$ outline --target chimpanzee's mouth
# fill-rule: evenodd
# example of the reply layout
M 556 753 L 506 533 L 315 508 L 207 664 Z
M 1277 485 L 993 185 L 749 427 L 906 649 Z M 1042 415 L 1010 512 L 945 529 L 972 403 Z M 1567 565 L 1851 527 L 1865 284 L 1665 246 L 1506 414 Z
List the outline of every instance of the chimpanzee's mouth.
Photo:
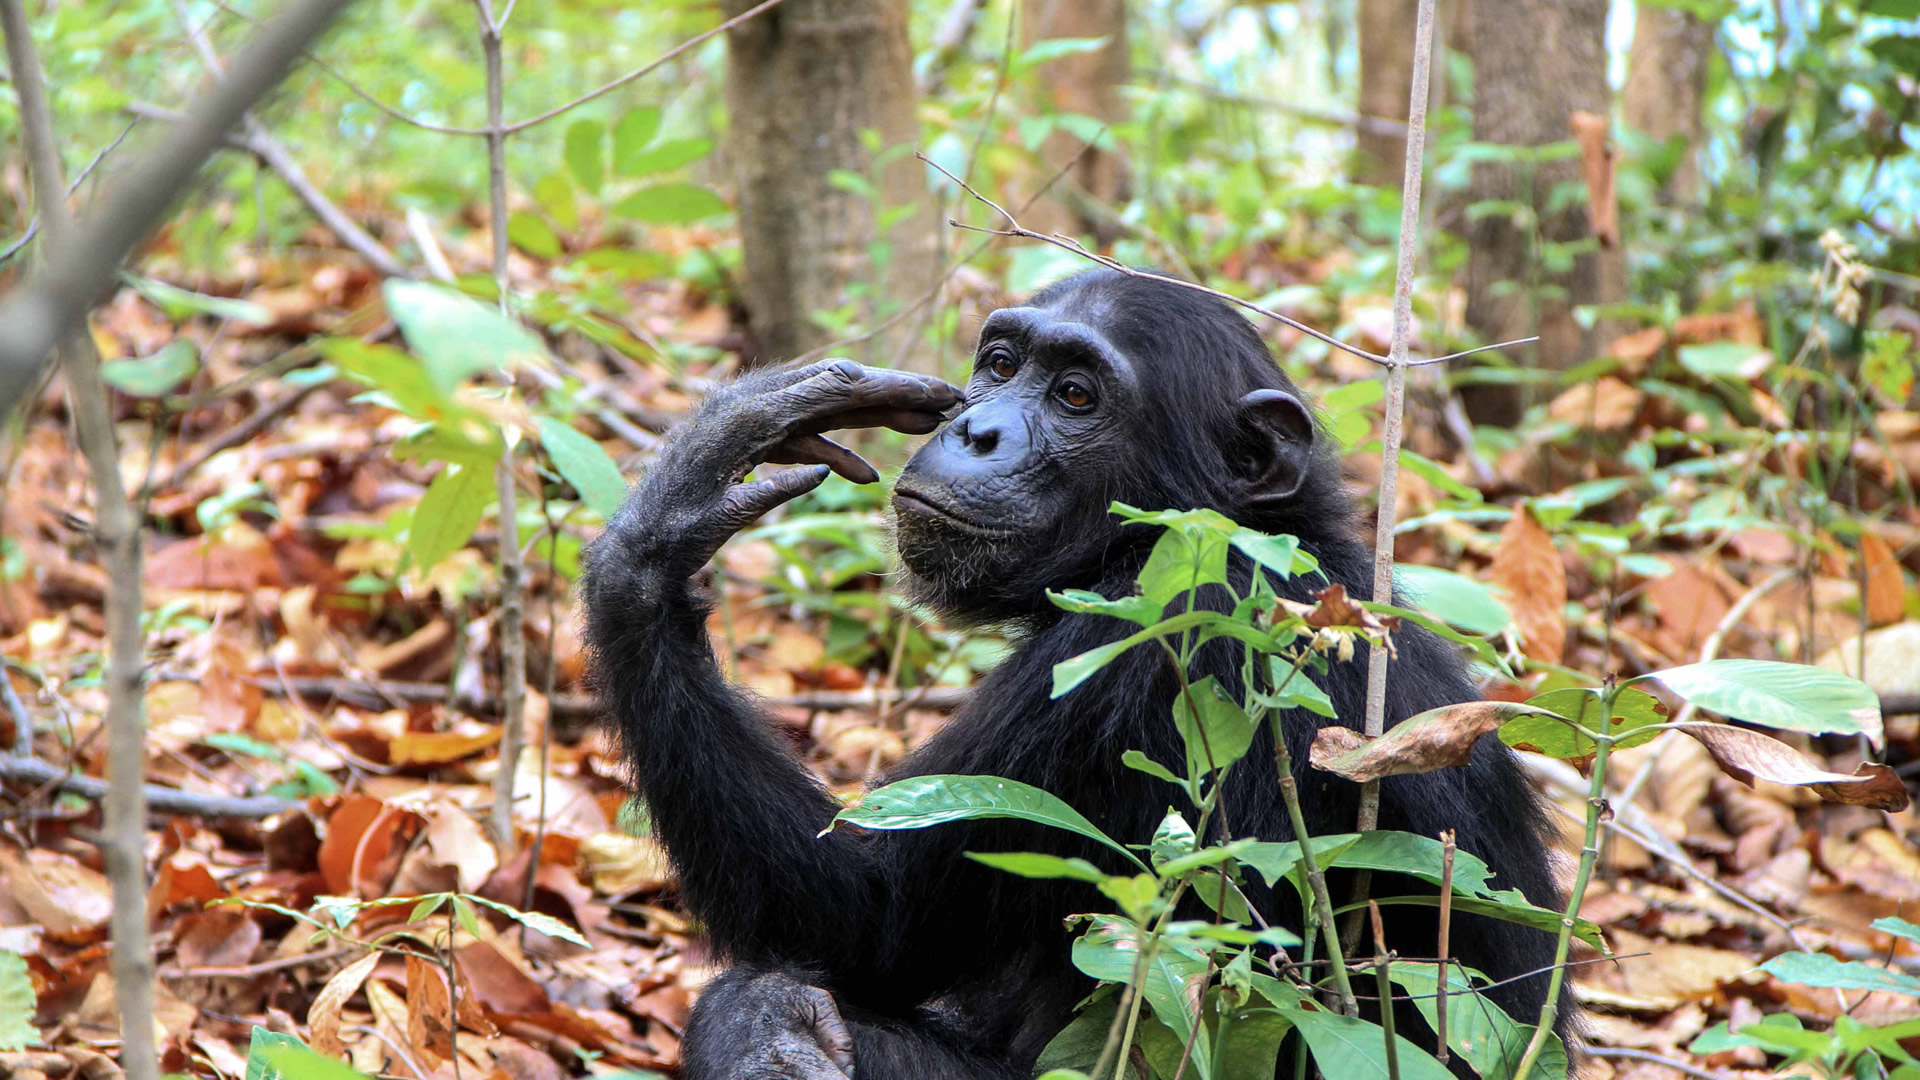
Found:
M 896 486 L 891 498 L 897 513 L 927 518 L 932 518 L 965 531 L 985 536 L 1010 536 L 1009 530 L 987 526 L 958 513 L 945 504 L 920 492 Z

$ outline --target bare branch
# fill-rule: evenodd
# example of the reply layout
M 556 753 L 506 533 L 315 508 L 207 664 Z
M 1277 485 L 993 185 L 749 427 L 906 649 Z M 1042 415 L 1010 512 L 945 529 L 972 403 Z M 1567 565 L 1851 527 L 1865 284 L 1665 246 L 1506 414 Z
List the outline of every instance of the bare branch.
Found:
M 98 842 L 112 891 L 110 964 L 121 1029 L 120 1065 L 128 1080 L 157 1080 L 159 1063 L 154 1030 L 153 955 L 147 920 L 145 845 L 146 806 L 144 779 L 146 739 L 142 678 L 144 652 L 139 523 L 123 486 L 108 393 L 91 336 L 56 322 L 48 326 L 47 349 L 64 343 L 64 366 L 79 439 L 95 487 L 95 544 L 110 577 L 105 606 L 108 645 L 106 730 L 109 783 L 104 789 L 104 825 Z M 89 238 L 75 236 L 65 201 L 66 186 L 38 64 L 21 0 L 0 0 L 0 23 L 20 105 L 37 207 L 46 232 L 48 261 L 55 269 Z M 38 364 L 38 353 L 29 365 L 20 365 L 30 384 Z M 0 326 L 11 326 L 5 307 L 0 309 Z M 16 397 L 0 393 L 0 401 L 12 402 Z M 89 293 L 68 300 L 83 304 Z M 2 365 L 0 379 L 11 373 Z
M 1279 322 L 1333 347 L 1383 366 L 1392 364 L 1390 359 L 1341 341 L 1317 329 L 1276 311 L 1202 284 L 1138 269 L 1088 249 L 1074 238 L 1057 234 L 1043 234 L 1024 228 L 1013 214 L 983 195 L 969 184 L 923 154 L 916 153 L 916 157 L 941 173 L 978 201 L 989 207 L 1008 224 L 1000 229 L 975 226 L 951 218 L 948 223 L 957 228 L 996 236 L 1032 239 L 1061 248 L 1121 274 L 1171 285 L 1212 296 Z M 1533 342 L 1538 338 L 1528 338 L 1436 357 L 1404 361 L 1406 366 L 1422 366 L 1440 363 L 1479 352 Z
M 145 805 L 151 812 L 215 818 L 260 818 L 298 808 L 300 802 L 271 796 L 242 797 L 192 792 L 148 784 L 143 787 Z M 76 774 L 36 759 L 0 755 L 0 779 L 55 786 L 59 790 L 93 800 L 105 799 L 112 789 L 107 780 Z
M 89 162 L 67 185 L 66 194 L 70 197 L 109 155 L 119 147 L 138 125 L 138 119 L 131 122 L 111 141 L 99 151 Z M 9 261 L 29 244 L 39 232 L 39 219 L 37 211 L 20 238 L 0 252 L 0 267 Z
M 505 133 L 512 134 L 545 122 L 606 94 L 649 73 L 714 36 L 750 20 L 764 12 L 780 5 L 786 0 L 763 0 L 765 1 L 707 31 L 687 40 L 651 62 L 567 103 L 533 117 L 506 126 Z
M 172 138 L 161 141 L 129 169 L 78 227 L 73 242 L 0 304 L 0 376 L 0 402 L 18 401 L 56 344 L 78 329 L 85 311 L 116 282 L 120 263 L 157 223 L 247 110 L 283 79 L 305 47 L 331 23 L 350 0 L 293 0 L 283 14 L 268 22 L 233 63 L 229 80 L 200 94 Z

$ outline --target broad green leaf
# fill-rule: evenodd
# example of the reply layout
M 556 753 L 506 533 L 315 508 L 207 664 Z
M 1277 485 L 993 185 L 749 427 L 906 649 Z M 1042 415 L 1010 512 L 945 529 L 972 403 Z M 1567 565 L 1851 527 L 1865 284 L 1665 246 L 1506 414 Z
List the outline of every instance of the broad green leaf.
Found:
M 1254 690 L 1249 693 L 1255 702 L 1270 709 L 1281 710 L 1304 708 L 1322 717 L 1335 718 L 1337 713 L 1330 699 L 1305 671 L 1295 672 L 1293 666 L 1282 655 L 1269 656 L 1270 677 L 1275 689 L 1272 693 Z
M 1035 1062 L 1035 1069 L 1041 1073 L 1040 1080 L 1061 1080 L 1070 1077 L 1086 1080 L 1086 1072 L 1077 1070 L 1091 1070 L 1097 1064 L 1118 1004 L 1117 996 L 1108 991 L 1104 996 L 1096 995 L 1065 1028 L 1050 1041 Z
M 1873 921 L 1871 927 L 1915 943 L 1920 945 L 1920 926 L 1899 917 L 1889 916 Z
M 1318 569 L 1318 561 L 1310 554 L 1300 550 L 1297 538 L 1290 535 L 1270 535 L 1239 527 L 1228 537 L 1232 546 L 1254 562 L 1283 578 L 1290 578 L 1297 574 L 1313 572 Z
M 1130 621 L 1142 626 L 1147 626 L 1159 621 L 1164 609 L 1145 596 L 1133 595 L 1111 600 L 1091 591 L 1076 590 L 1048 591 L 1048 599 L 1057 607 L 1070 612 L 1106 615 Z
M 1818 1057 L 1831 1047 L 1831 1036 L 1825 1032 L 1807 1031 L 1797 1017 L 1790 1013 L 1769 1014 L 1744 1026 L 1737 1032 L 1730 1032 L 1728 1022 L 1717 1023 L 1700 1034 L 1688 1047 L 1690 1052 L 1704 1054 L 1720 1053 L 1744 1047 L 1758 1047 L 1771 1053 L 1790 1056 L 1804 1054 Z
M 1705 344 L 1682 346 L 1678 349 L 1678 358 L 1682 366 L 1694 374 L 1707 378 L 1720 377 L 1751 379 L 1763 373 L 1772 365 L 1773 357 L 1770 352 L 1758 346 L 1729 341 L 1720 341 Z
M 1140 593 L 1144 598 L 1163 607 L 1202 585 L 1226 583 L 1227 536 L 1211 528 L 1170 526 L 1158 540 L 1138 578 Z
M 662 141 L 622 160 L 620 174 L 626 177 L 638 177 L 675 169 L 706 157 L 714 148 L 710 139 L 696 137 Z
M 349 376 L 372 387 L 385 398 L 385 402 L 397 411 L 420 420 L 437 420 L 458 410 L 449 395 L 435 384 L 419 361 L 394 346 L 368 343 L 346 338 L 329 338 L 319 345 L 320 351 Z
M 1484 916 L 1531 927 L 1555 934 L 1560 930 L 1563 913 L 1531 905 L 1516 889 L 1491 894 L 1490 898 L 1455 896 L 1452 901 L 1453 911 Z M 1438 907 L 1439 899 L 1434 893 L 1375 898 L 1374 902 L 1382 906 L 1397 905 L 1429 907 Z M 1576 918 L 1573 933 L 1575 937 L 1598 949 L 1604 948 L 1604 939 L 1597 924 L 1583 918 Z M 1343 914 L 1359 905 L 1348 905 L 1336 908 L 1336 914 Z
M 465 465 L 448 465 L 431 483 L 415 509 L 409 531 L 407 546 L 420 572 L 428 570 L 453 551 L 463 546 L 471 536 L 494 497 L 493 470 Z
M 1499 738 L 1508 745 L 1563 760 L 1577 760 L 1592 756 L 1597 748 L 1594 741 L 1568 724 L 1548 716 L 1529 714 L 1509 720 L 1499 728 Z M 1658 736 L 1657 726 L 1668 719 L 1665 708 L 1653 695 L 1630 688 L 1621 688 L 1614 700 L 1611 729 L 1616 738 L 1615 749 L 1626 749 L 1645 744 Z M 1526 703 L 1530 708 L 1541 709 L 1596 731 L 1600 730 L 1603 698 L 1595 689 L 1567 688 L 1538 695 Z
M 1535 1029 L 1515 1020 L 1481 994 L 1467 973 L 1457 965 L 1448 965 L 1449 1001 L 1447 1011 L 1448 1049 L 1466 1059 L 1481 1077 L 1511 1078 Z M 1430 1027 L 1436 1027 L 1437 964 L 1396 961 L 1389 968 L 1390 979 L 1404 990 Z M 1557 1035 L 1551 1035 L 1532 1071 L 1536 1080 L 1563 1080 L 1569 1074 L 1565 1049 Z
M 630 280 L 651 280 L 668 275 L 672 269 L 671 263 L 660 252 L 610 247 L 600 247 L 585 252 L 574 258 L 573 263 L 589 270 L 612 273 Z
M 571 943 L 590 948 L 592 944 L 572 927 L 558 919 L 540 912 L 524 911 L 507 904 L 478 896 L 468 896 L 467 899 L 498 911 L 531 930 Z
M 1397 1074 L 1390 1072 L 1386 1058 L 1384 1032 L 1379 1026 L 1361 1019 L 1324 1011 L 1294 1008 L 1279 1010 L 1293 1023 L 1307 1043 L 1315 1065 L 1323 1076 L 1343 1080 L 1452 1080 L 1452 1074 L 1429 1054 L 1397 1033 L 1395 1037 Z
M 419 357 L 435 386 L 448 393 L 469 376 L 485 371 L 505 369 L 520 361 L 544 356 L 544 345 L 529 330 L 497 309 L 447 288 L 427 283 L 391 279 L 382 286 L 388 311 L 402 330 L 411 351 Z
M 272 324 L 274 315 L 263 306 L 249 301 L 200 294 L 153 279 L 124 272 L 120 275 L 123 281 L 164 311 L 170 319 L 180 323 L 196 314 L 262 325 Z
M 1263 649 L 1272 649 L 1272 641 L 1256 630 L 1216 611 L 1185 612 L 1143 629 L 1125 638 L 1056 664 L 1053 669 L 1052 698 L 1059 698 L 1069 692 L 1129 649 L 1160 636 L 1172 636 L 1191 628 L 1201 628 L 1203 641 L 1220 636 L 1229 636 Z
M 280 1048 L 295 1048 L 303 1051 L 307 1049 L 299 1038 L 293 1035 L 274 1032 L 256 1024 L 252 1029 L 246 1065 L 245 1080 L 285 1080 L 288 1075 L 269 1059 L 269 1051 Z
M 1285 1037 L 1293 1028 L 1291 1021 L 1277 1012 L 1263 1010 L 1234 1017 L 1215 1047 L 1214 1080 L 1271 1080 L 1276 1074 L 1277 1056 Z
M 660 129 L 661 113 L 657 107 L 648 105 L 635 108 L 624 115 L 617 123 L 614 130 L 614 153 L 615 171 L 622 176 L 630 175 L 624 170 L 624 163 L 653 141 Z
M 615 214 L 648 224 L 685 224 L 728 212 L 729 208 L 725 201 L 708 189 L 689 183 L 663 183 L 638 190 L 616 202 L 610 210 Z
M 1069 879 L 1098 884 L 1107 881 L 1108 875 L 1092 864 L 1082 859 L 1061 857 L 1042 853 L 1021 852 L 1009 853 L 984 853 L 966 852 L 966 857 L 982 864 L 1027 878 L 1040 879 Z
M 1034 66 L 1069 56 L 1097 51 L 1105 45 L 1107 39 L 1103 37 L 1062 37 L 1041 40 L 1026 48 L 1014 59 L 1012 67 L 1015 72 L 1024 71 Z
M 934 774 L 903 779 L 869 792 L 860 801 L 837 814 L 829 829 L 843 822 L 878 830 L 915 829 L 956 821 L 983 819 L 1019 819 L 1063 829 L 1099 842 L 1125 856 L 1133 865 L 1147 869 L 1133 853 L 1106 835 L 1064 801 L 1034 786 L 998 777 L 974 775 Z
M 1214 677 L 1209 676 L 1190 685 L 1187 691 L 1176 695 L 1172 703 L 1173 720 L 1186 748 L 1189 779 L 1195 779 L 1230 766 L 1245 754 L 1253 739 L 1254 723 L 1239 704 L 1230 699 Z
M 605 177 L 605 129 L 597 120 L 581 119 L 569 125 L 565 132 L 564 155 L 574 178 L 583 189 L 596 196 L 601 192 Z
M 1402 449 L 1400 453 L 1400 466 L 1453 496 L 1466 502 L 1479 503 L 1484 501 L 1484 496 L 1476 489 L 1455 478 L 1438 463 L 1410 450 Z
M 1444 844 L 1434 838 L 1400 831 L 1380 830 L 1357 835 L 1352 843 L 1335 852 L 1327 862 L 1334 867 L 1401 873 L 1439 885 L 1443 875 Z M 1492 871 L 1482 859 L 1468 851 L 1456 849 L 1452 882 L 1455 893 L 1486 897 L 1495 896 Z
M 1296 869 L 1300 869 L 1301 849 L 1297 841 L 1280 842 L 1255 842 L 1235 852 L 1235 858 L 1241 863 L 1254 869 L 1270 887 L 1276 885 L 1282 878 L 1295 876 Z M 1359 838 L 1357 833 L 1312 837 L 1312 849 L 1320 866 L 1324 869 L 1331 859 L 1355 843 Z
M 1364 609 L 1377 615 L 1393 615 L 1414 623 L 1444 639 L 1466 647 L 1482 662 L 1499 671 L 1505 672 L 1509 670 L 1504 660 L 1486 639 L 1461 633 L 1442 621 L 1422 612 L 1400 606 L 1370 601 L 1360 601 Z
M 39 1033 L 31 1021 L 38 1009 L 37 998 L 24 958 L 12 951 L 0 950 L 0 1052 L 17 1051 L 40 1041 Z
M 1208 968 L 1205 961 L 1160 944 L 1148 962 L 1143 994 L 1154 1013 L 1183 1043 L 1191 1036 L 1195 1042 L 1194 1062 L 1211 1061 L 1210 1039 L 1203 1024 L 1196 1033 L 1188 982 L 1204 975 Z M 1110 916 L 1093 916 L 1091 929 L 1072 943 L 1072 956 L 1075 966 L 1090 977 L 1105 982 L 1126 983 L 1132 980 L 1139 956 L 1142 936 L 1137 928 L 1125 920 Z
M 1859 961 L 1844 961 L 1825 953 L 1788 952 L 1775 957 L 1762 964 L 1760 969 L 1781 980 L 1811 987 L 1851 990 L 1885 991 L 1920 998 L 1920 978 Z
M 1411 604 L 1471 633 L 1483 635 L 1498 635 L 1512 624 L 1511 614 L 1489 585 L 1456 572 L 1418 564 L 1396 564 L 1393 572 L 1395 589 L 1405 591 Z
M 1641 678 L 1652 678 L 1695 706 L 1750 723 L 1813 734 L 1860 734 L 1878 746 L 1884 736 L 1878 697 L 1872 689 L 1858 680 L 1819 667 L 1770 661 L 1731 659 L 1705 662 L 1666 669 Z
M 509 215 L 508 230 L 509 240 L 516 247 L 530 255 L 543 259 L 555 259 L 563 255 L 563 247 L 559 238 L 548 224 L 536 214 L 520 211 Z
M 1188 792 L 1191 798 L 1195 794 L 1184 779 L 1176 776 L 1169 770 L 1147 756 L 1144 752 L 1137 750 L 1123 751 L 1122 760 L 1123 765 L 1152 776 L 1179 787 Z
M 1161 877 L 1173 878 L 1198 868 L 1214 866 L 1238 857 L 1241 850 L 1257 841 L 1250 839 L 1243 839 L 1223 845 L 1204 848 L 1167 861 L 1156 868 Z
M 499 433 L 492 428 L 479 425 L 435 422 L 423 425 L 395 442 L 390 453 L 397 459 L 454 463 L 491 468 L 500 458 L 505 447 Z
M 369 1080 L 348 1065 L 313 1051 L 295 1039 L 292 1043 L 276 1041 L 266 1043 L 261 1049 L 261 1056 L 264 1062 L 262 1077 L 254 1078 L 252 1063 L 253 1055 L 250 1047 L 248 1080 Z M 256 1033 L 264 1030 L 256 1027 Z
M 612 520 L 626 498 L 628 487 L 617 466 L 597 442 L 554 417 L 541 416 L 536 419 L 542 445 L 546 448 L 556 469 L 579 492 L 588 506 L 607 520 Z
M 159 397 L 190 377 L 199 369 L 198 349 L 190 339 L 177 338 L 151 355 L 136 359 L 114 359 L 101 364 L 101 373 L 106 382 L 116 389 L 133 396 L 150 398 Z

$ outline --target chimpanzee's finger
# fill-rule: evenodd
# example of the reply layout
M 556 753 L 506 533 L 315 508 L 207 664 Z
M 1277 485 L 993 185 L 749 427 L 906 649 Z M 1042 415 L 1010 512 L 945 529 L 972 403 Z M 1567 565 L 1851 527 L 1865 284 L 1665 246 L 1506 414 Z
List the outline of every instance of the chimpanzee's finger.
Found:
M 834 1064 L 851 1078 L 854 1074 L 853 1038 L 831 995 L 822 988 L 809 986 L 805 988 L 804 995 L 807 1007 L 811 1013 L 811 1023 L 814 1036 L 822 1050 L 833 1060 Z
M 812 490 L 825 480 L 830 470 L 823 463 L 784 470 L 768 478 L 751 483 L 735 485 L 727 490 L 715 512 L 717 520 L 729 536 L 776 507 Z
M 847 448 L 818 434 L 800 434 L 787 437 L 769 450 L 766 458 L 768 462 L 797 464 L 814 463 L 827 465 L 835 472 L 854 483 L 863 484 L 873 483 L 879 479 L 877 471 L 860 456 Z
M 913 435 L 926 434 L 936 430 L 944 420 L 945 413 L 879 407 L 853 409 L 813 423 L 808 427 L 819 427 L 823 430 L 883 427 Z
M 876 408 L 940 414 L 960 400 L 960 390 L 938 379 L 908 372 L 864 367 L 848 360 L 826 361 L 819 372 L 771 394 L 795 426 L 807 425 L 858 409 Z

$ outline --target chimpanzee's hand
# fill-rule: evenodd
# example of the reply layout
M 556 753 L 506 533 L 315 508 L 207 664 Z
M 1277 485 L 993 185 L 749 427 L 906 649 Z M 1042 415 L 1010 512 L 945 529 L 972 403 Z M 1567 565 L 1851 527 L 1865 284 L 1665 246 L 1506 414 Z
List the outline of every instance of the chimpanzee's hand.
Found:
M 855 1074 L 852 1036 L 829 992 L 781 972 L 743 973 L 730 971 L 703 993 L 683 1049 L 689 1070 L 699 1080 L 850 1080 Z
M 931 376 L 868 367 L 840 359 L 751 377 L 717 389 L 662 454 L 614 525 L 640 549 L 632 552 L 654 567 L 683 579 L 703 565 L 729 536 L 771 509 L 816 487 L 831 470 L 859 484 L 878 480 L 875 469 L 855 453 L 823 436 L 823 432 L 840 428 L 885 427 L 911 434 L 931 433 L 962 396 L 957 389 Z M 783 471 L 750 484 L 739 483 L 751 468 L 765 462 L 814 466 Z

